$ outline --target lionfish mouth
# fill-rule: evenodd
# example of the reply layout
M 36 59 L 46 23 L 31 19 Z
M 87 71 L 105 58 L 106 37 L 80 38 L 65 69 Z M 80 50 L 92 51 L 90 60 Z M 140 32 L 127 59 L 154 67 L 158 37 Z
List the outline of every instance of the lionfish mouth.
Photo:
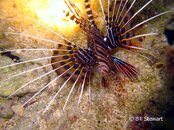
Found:
M 52 66 L 52 70 L 31 80 L 15 90 L 15 91 L 9 94 L 8 97 L 9 98 L 15 95 L 31 84 L 42 79 L 43 78 L 56 72 L 57 76 L 51 81 L 45 85 L 39 90 L 28 100 L 22 105 L 25 106 L 33 100 L 33 99 L 59 79 L 63 77 L 64 81 L 56 93 L 52 98 L 46 107 L 46 110 L 48 110 L 55 99 L 66 86 L 68 82 L 72 81 L 71 83 L 72 85 L 65 102 L 63 109 L 65 108 L 75 87 L 80 86 L 80 92 L 79 96 L 78 105 L 81 101 L 82 97 L 85 87 L 88 87 L 89 90 L 91 89 L 91 79 L 94 78 L 93 75 L 96 71 L 100 71 L 104 76 L 110 76 L 108 71 L 112 69 L 108 67 L 111 66 L 111 61 L 115 68 L 116 72 L 120 73 L 132 80 L 137 79 L 139 71 L 132 65 L 116 57 L 116 54 L 112 55 L 110 54 L 114 49 L 121 48 L 132 52 L 137 51 L 148 50 L 142 47 L 140 42 L 136 39 L 143 37 L 157 35 L 157 33 L 150 33 L 135 35 L 134 30 L 146 23 L 160 16 L 170 12 L 170 11 L 164 12 L 149 18 L 133 26 L 134 19 L 140 12 L 152 2 L 152 0 L 149 1 L 145 4 L 137 11 L 133 14 L 134 3 L 135 5 L 136 0 L 130 2 L 127 0 L 118 0 L 112 1 L 108 0 L 108 4 L 105 5 L 103 1 L 99 0 L 101 8 L 101 12 L 94 11 L 97 13 L 102 14 L 105 26 L 106 33 L 103 33 L 103 30 L 100 29 L 99 25 L 101 21 L 97 21 L 93 14 L 94 10 L 91 10 L 91 6 L 89 0 L 85 0 L 86 17 L 78 7 L 72 1 L 64 0 L 70 10 L 65 13 L 66 18 L 80 26 L 87 38 L 87 48 L 80 47 L 60 34 L 52 30 L 43 24 L 38 24 L 45 28 L 49 31 L 54 34 L 61 39 L 61 42 L 40 38 L 22 33 L 9 32 L 5 32 L 5 34 L 12 35 L 17 35 L 56 44 L 58 48 L 52 49 L 43 48 L 31 49 L 17 49 L 11 50 L 3 49 L 1 53 L 2 56 L 6 56 L 14 60 L 21 61 L 17 63 L 14 62 L 11 64 L 0 67 L 1 70 L 4 70 L 9 67 L 18 66 L 37 61 L 51 59 L 51 63 L 44 65 L 31 69 L 24 70 L 24 71 L 13 75 L 4 80 L 2 80 L 0 88 L 4 87 L 3 82 L 8 82 L 15 77 L 22 76 L 30 72 L 36 71 L 43 68 Z M 13 53 L 19 51 L 52 51 L 54 55 L 47 57 L 43 57 L 35 59 L 29 60 L 20 60 L 20 57 L 14 55 Z M 95 69 L 97 63 L 99 63 L 102 65 Z M 89 91 L 89 97 L 91 92 Z

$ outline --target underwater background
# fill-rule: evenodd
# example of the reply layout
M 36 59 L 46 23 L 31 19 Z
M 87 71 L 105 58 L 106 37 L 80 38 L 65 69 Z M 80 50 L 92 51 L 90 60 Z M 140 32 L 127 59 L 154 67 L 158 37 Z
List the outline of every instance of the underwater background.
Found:
M 106 88 L 101 86 L 99 73 L 95 75 L 92 81 L 91 99 L 89 103 L 88 89 L 84 89 L 83 97 L 79 106 L 77 102 L 79 97 L 78 95 L 79 90 L 77 86 L 76 90 L 78 91 L 73 93 L 69 102 L 68 103 L 64 112 L 61 112 L 70 88 L 71 84 L 67 84 L 67 86 L 56 99 L 48 112 L 43 112 L 43 111 L 53 95 L 55 94 L 60 86 L 64 82 L 63 78 L 59 80 L 44 91 L 25 107 L 21 107 L 23 103 L 50 81 L 56 77 L 56 73 L 45 77 L 29 85 L 8 99 L 7 98 L 8 96 L 23 84 L 32 80 L 38 76 L 52 70 L 52 67 L 43 68 L 9 80 L 7 83 L 2 81 L 9 76 L 12 76 L 26 70 L 41 66 L 50 63 L 50 60 L 45 60 L 32 62 L 3 69 L 0 69 L 0 129 L 25 130 L 49 130 L 135 130 L 174 130 L 174 124 L 174 66 L 167 66 L 170 61 L 166 59 L 171 56 L 174 60 L 174 50 L 174 46 L 168 44 L 163 32 L 172 16 L 172 12 L 155 19 L 147 23 L 140 28 L 136 30 L 135 34 L 141 34 L 151 32 L 156 32 L 160 35 L 143 38 L 142 45 L 151 50 L 143 54 L 146 57 L 123 50 L 117 51 L 115 55 L 125 61 L 127 61 L 139 69 L 140 73 L 139 79 L 132 81 L 122 76 L 116 80 L 109 80 Z M 38 16 L 35 11 L 42 7 L 43 9 L 43 3 L 47 0 L 38 0 L 37 2 L 33 0 L 0 0 L 0 48 L 6 49 L 25 48 L 48 48 L 50 49 L 58 47 L 56 45 L 40 40 L 23 36 L 15 35 L 6 35 L 5 32 L 18 32 L 31 35 L 38 37 L 50 39 L 54 41 L 65 42 L 47 29 L 39 25 L 35 20 L 42 23 Z M 65 24 L 59 26 L 55 25 L 52 26 L 46 23 L 43 23 L 44 24 L 72 41 L 76 44 L 82 47 L 86 47 L 87 41 L 85 35 L 78 25 L 71 24 L 66 20 L 64 20 Z M 138 23 L 152 16 L 168 10 L 174 10 L 174 0 L 155 0 L 134 19 L 135 23 Z M 17 55 L 22 60 L 35 59 L 33 58 L 50 56 L 54 53 L 51 51 L 19 51 L 12 54 Z M 90 1 L 95 18 L 97 24 L 101 30 L 104 30 L 104 23 L 99 1 L 92 0 Z M 0 66 L 4 66 L 12 63 L 11 59 L 8 57 L 0 55 Z M 148 0 L 138 0 L 132 10 L 137 10 L 145 4 Z M 141 121 L 146 117 L 150 117 L 159 118 L 159 121 Z M 83 0 L 73 0 L 77 3 L 83 5 Z M 84 7 L 80 6 L 84 12 Z

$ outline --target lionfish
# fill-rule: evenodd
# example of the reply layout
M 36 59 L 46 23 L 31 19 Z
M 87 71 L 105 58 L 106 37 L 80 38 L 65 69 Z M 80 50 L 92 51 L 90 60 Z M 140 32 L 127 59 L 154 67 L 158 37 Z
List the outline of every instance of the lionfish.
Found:
M 84 0 L 87 16 L 87 18 L 84 17 L 79 9 L 72 1 L 68 0 L 64 0 L 69 9 L 66 13 L 66 17 L 78 24 L 85 33 L 87 37 L 87 48 L 83 48 L 79 47 L 59 34 L 57 35 L 61 38 L 65 40 L 65 43 L 58 43 L 58 48 L 53 49 L 53 56 L 51 56 L 51 64 L 42 66 L 22 72 L 7 78 L 5 81 L 7 81 L 13 78 L 38 69 L 51 65 L 53 69 L 47 73 L 36 78 L 23 85 L 7 97 L 11 97 L 17 93 L 17 92 L 26 87 L 30 84 L 54 72 L 57 72 L 57 77 L 51 81 L 37 92 L 28 100 L 22 105 L 24 106 L 26 105 L 44 90 L 61 77 L 64 77 L 64 82 L 48 104 L 45 110 L 48 110 L 50 106 L 61 91 L 65 87 L 67 83 L 71 81 L 73 83 L 66 100 L 63 109 L 64 109 L 75 87 L 79 84 L 81 85 L 80 95 L 78 103 L 80 103 L 83 93 L 85 86 L 89 85 L 89 93 L 90 95 L 91 79 L 96 69 L 104 80 L 105 77 L 114 77 L 118 73 L 122 73 L 126 77 L 127 77 L 131 80 L 137 79 L 139 71 L 132 65 L 114 56 L 115 49 L 120 48 L 131 50 L 133 49 L 138 50 L 144 50 L 145 48 L 141 47 L 140 44 L 131 41 L 138 38 L 152 35 L 156 35 L 156 33 L 150 33 L 138 35 L 134 36 L 134 30 L 144 24 L 153 19 L 169 12 L 169 11 L 164 12 L 147 19 L 139 23 L 134 26 L 131 25 L 132 20 L 147 6 L 153 1 L 151 0 L 141 7 L 136 13 L 132 14 L 132 9 L 136 1 L 128 2 L 128 0 L 118 0 L 112 1 L 108 0 L 108 5 L 107 10 L 104 9 L 104 5 L 101 0 L 99 0 L 103 17 L 105 24 L 106 29 L 106 33 L 102 33 L 102 31 L 98 28 L 90 6 L 89 0 Z M 48 59 L 48 57 L 44 57 L 38 59 L 23 61 L 13 64 L 5 66 L 0 67 L 0 69 L 5 69 L 5 68 L 26 63 L 33 61 Z M 5 55 L 13 59 L 16 58 L 20 60 L 9 52 L 13 51 L 18 51 L 16 50 L 3 50 L 0 55 Z M 49 43 L 52 40 L 48 40 Z M 10 33 L 6 32 L 9 34 L 14 34 Z M 32 50 L 31 48 L 27 50 Z

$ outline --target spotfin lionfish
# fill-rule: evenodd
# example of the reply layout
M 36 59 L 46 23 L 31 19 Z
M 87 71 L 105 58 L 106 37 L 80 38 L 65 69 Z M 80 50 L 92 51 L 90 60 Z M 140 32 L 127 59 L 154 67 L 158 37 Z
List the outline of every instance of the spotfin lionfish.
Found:
M 17 92 L 31 84 L 36 81 L 54 72 L 57 72 L 57 77 L 44 86 L 22 105 L 24 106 L 26 105 L 44 90 L 61 77 L 63 77 L 65 81 L 64 82 L 48 104 L 45 110 L 48 110 L 50 106 L 61 91 L 63 89 L 64 89 L 67 83 L 72 81 L 72 86 L 65 102 L 64 109 L 75 87 L 80 84 L 80 94 L 78 103 L 80 103 L 83 93 L 85 87 L 89 85 L 89 91 L 91 86 L 91 79 L 96 70 L 101 74 L 102 80 L 106 77 L 114 77 L 118 73 L 122 73 L 126 77 L 127 77 L 131 80 L 137 79 L 139 71 L 132 65 L 120 59 L 114 55 L 115 49 L 119 48 L 123 48 L 129 50 L 135 49 L 136 50 L 142 50 L 146 49 L 139 44 L 131 41 L 138 38 L 152 35 L 156 35 L 156 33 L 150 33 L 138 35 L 134 35 L 134 30 L 144 24 L 153 19 L 169 12 L 169 11 L 164 12 L 147 19 L 139 23 L 134 26 L 131 25 L 132 20 L 147 6 L 153 1 L 151 0 L 146 3 L 146 4 L 133 14 L 132 13 L 132 9 L 136 1 L 129 2 L 128 0 L 116 0 L 114 1 L 108 0 L 108 7 L 106 11 L 103 4 L 101 0 L 99 0 L 100 5 L 107 32 L 106 34 L 102 33 L 98 27 L 95 21 L 92 10 L 90 6 L 89 0 L 84 0 L 87 16 L 87 18 L 84 17 L 79 9 L 72 1 L 68 0 L 64 0 L 69 9 L 66 13 L 66 17 L 78 24 L 85 33 L 87 37 L 87 48 L 83 48 L 79 47 L 59 34 L 56 35 L 65 40 L 65 43 L 58 43 L 58 48 L 52 50 L 54 51 L 53 56 L 51 56 L 51 64 L 46 65 L 42 66 L 32 69 L 26 71 L 12 76 L 1 82 L 7 81 L 13 78 L 38 69 L 46 67 L 51 65 L 54 69 L 36 78 L 23 85 L 8 96 L 8 98 L 14 96 Z M 4 69 L 10 67 L 33 61 L 42 60 L 50 58 L 50 57 L 44 57 L 38 59 L 23 61 L 16 63 L 0 67 L 0 69 Z M 18 50 L 3 50 L 0 55 L 10 54 L 11 57 L 13 55 L 10 52 Z M 11 32 L 6 32 L 6 34 L 16 34 Z M 30 50 L 38 50 L 36 49 L 27 49 Z M 51 42 L 51 39 L 46 41 Z M 24 48 L 20 50 L 25 50 Z M 22 35 L 27 36 L 28 35 Z

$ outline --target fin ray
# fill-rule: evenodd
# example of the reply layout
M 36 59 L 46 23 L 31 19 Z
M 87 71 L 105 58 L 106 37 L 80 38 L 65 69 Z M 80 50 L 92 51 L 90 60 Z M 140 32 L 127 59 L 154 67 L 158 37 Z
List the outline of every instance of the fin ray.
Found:
M 112 59 L 116 66 L 116 69 L 119 71 L 125 76 L 131 79 L 137 79 L 138 72 L 136 68 L 133 66 L 117 58 L 112 56 Z

